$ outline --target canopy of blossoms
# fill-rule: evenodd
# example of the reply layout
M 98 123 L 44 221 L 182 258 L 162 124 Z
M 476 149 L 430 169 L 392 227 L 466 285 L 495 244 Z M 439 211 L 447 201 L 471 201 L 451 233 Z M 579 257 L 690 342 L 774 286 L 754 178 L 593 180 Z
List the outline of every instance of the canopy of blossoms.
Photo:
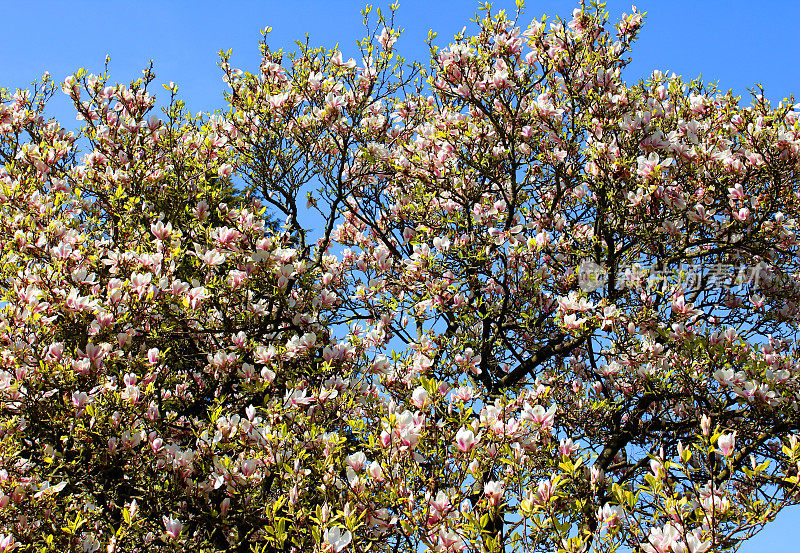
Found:
M 570 19 L 534 20 L 483 11 L 474 34 L 460 33 L 447 47 L 431 47 L 431 66 L 409 65 L 396 53 L 392 18 L 378 13 L 356 59 L 302 44 L 292 56 L 262 46 L 262 65 L 250 74 L 222 61 L 229 109 L 206 119 L 186 113 L 171 84 L 165 113 L 156 109 L 152 71 L 126 86 L 81 71 L 56 85 L 46 77 L 32 91 L 2 92 L 0 123 L 0 552 L 11 551 L 490 551 L 699 553 L 732 549 L 798 499 L 800 365 L 798 361 L 798 246 L 800 126 L 790 101 L 774 106 L 755 93 L 749 103 L 700 83 L 656 71 L 648 81 L 629 86 L 620 77 L 643 17 L 636 11 L 612 25 L 601 8 L 579 7 Z M 72 101 L 83 127 L 72 133 L 43 114 L 48 98 L 63 91 Z

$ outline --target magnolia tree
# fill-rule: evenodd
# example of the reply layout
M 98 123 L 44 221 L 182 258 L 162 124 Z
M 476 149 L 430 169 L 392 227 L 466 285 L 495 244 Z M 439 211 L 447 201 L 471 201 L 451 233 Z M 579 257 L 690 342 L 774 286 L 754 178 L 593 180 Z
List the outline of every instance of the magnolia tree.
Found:
M 80 72 L 55 85 L 47 76 L 32 90 L 3 95 L 0 110 L 0 292 L 0 551 L 515 551 L 691 553 L 732 550 L 798 499 L 800 400 L 798 245 L 800 126 L 790 101 L 774 107 L 756 93 L 745 108 L 733 94 L 656 71 L 649 80 L 629 87 L 620 77 L 643 17 L 635 11 L 612 26 L 601 7 L 580 6 L 569 20 L 532 20 L 483 11 L 474 34 L 459 33 L 446 48 L 431 47 L 431 66 L 407 65 L 396 53 L 392 17 L 377 15 L 356 59 L 301 43 L 291 56 L 262 47 L 262 64 L 253 74 L 235 69 L 222 57 L 229 109 L 213 117 L 190 116 L 169 84 L 169 107 L 157 115 L 150 71 L 128 86 Z M 61 90 L 72 100 L 83 127 L 75 134 L 43 115 L 47 99 Z

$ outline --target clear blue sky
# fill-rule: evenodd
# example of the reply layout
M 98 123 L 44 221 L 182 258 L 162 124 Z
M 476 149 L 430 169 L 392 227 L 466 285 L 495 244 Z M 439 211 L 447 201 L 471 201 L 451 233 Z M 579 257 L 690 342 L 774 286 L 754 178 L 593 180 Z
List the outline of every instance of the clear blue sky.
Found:
M 360 2 L 351 0 L 171 1 L 2 1 L 4 26 L 0 38 L 0 86 L 11 89 L 24 87 L 48 70 L 57 81 L 81 67 L 96 73 L 101 72 L 106 54 L 111 56 L 112 81 L 126 82 L 141 75 L 141 70 L 153 58 L 158 82 L 176 81 L 190 111 L 212 111 L 224 106 L 217 51 L 233 48 L 232 65 L 249 70 L 257 70 L 259 29 L 272 26 L 271 47 L 291 49 L 294 41 L 309 33 L 313 44 L 331 47 L 338 42 L 345 53 L 354 52 L 355 40 L 362 37 Z M 757 82 L 766 86 L 766 96 L 774 102 L 795 93 L 800 103 L 799 38 L 800 2 L 793 0 L 751 2 L 747 0 L 642 0 L 634 3 L 648 16 L 625 79 L 632 82 L 656 69 L 673 71 L 687 79 L 700 75 L 742 95 Z M 401 0 L 396 25 L 407 30 L 398 46 L 407 59 L 427 60 L 425 41 L 429 28 L 438 32 L 440 45 L 469 22 L 478 4 L 469 0 Z M 780 519 L 741 549 L 741 553 L 765 553 L 775 551 L 799 551 L 800 508 L 783 514 Z M 527 1 L 525 22 L 544 13 L 569 17 L 577 0 Z M 64 120 L 67 103 L 60 95 L 51 112 L 67 126 L 77 126 L 73 119 Z M 631 8 L 631 1 L 612 0 L 607 3 L 613 19 Z M 495 8 L 515 9 L 513 0 L 495 1 Z M 388 6 L 375 0 L 372 5 Z

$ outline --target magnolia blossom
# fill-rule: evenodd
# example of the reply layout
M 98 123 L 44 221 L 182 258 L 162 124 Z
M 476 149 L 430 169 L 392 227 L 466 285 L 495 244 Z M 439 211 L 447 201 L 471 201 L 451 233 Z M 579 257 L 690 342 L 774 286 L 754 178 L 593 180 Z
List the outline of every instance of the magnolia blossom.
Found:
M 355 453 L 348 456 L 346 460 L 348 465 L 356 472 L 361 471 L 365 465 L 366 461 L 366 455 L 360 451 Z
M 460 451 L 467 453 L 472 450 L 475 445 L 479 442 L 479 437 L 476 437 L 472 430 L 461 428 L 456 434 L 456 445 Z
M 450 497 L 445 492 L 440 490 L 437 494 L 435 498 L 430 500 L 430 510 L 428 518 L 428 524 L 430 525 L 435 523 L 442 519 L 447 512 L 451 507 Z
M 286 406 L 299 407 L 308 405 L 314 402 L 316 398 L 308 396 L 308 391 L 303 389 L 293 389 L 286 392 L 284 403 Z
M 669 553 L 681 537 L 681 530 L 676 526 L 672 524 L 668 524 L 661 528 L 657 527 L 651 528 L 648 538 L 648 543 L 641 544 L 641 548 L 644 553 Z
M 559 310 L 566 312 L 573 311 L 579 311 L 581 312 L 590 310 L 594 308 L 594 304 L 582 296 L 580 296 L 578 292 L 572 291 L 565 297 L 558 298 L 558 302 Z
M 0 551 L 1 553 L 12 551 L 18 544 L 12 534 L 0 534 Z
M 560 440 L 558 449 L 560 453 L 564 456 L 570 457 L 578 450 L 580 446 L 576 443 L 575 444 L 571 438 L 564 438 Z
M 583 324 L 587 322 L 588 318 L 579 318 L 575 313 L 571 313 L 564 316 L 564 327 L 568 330 L 576 330 L 580 329 Z
M 707 436 L 710 434 L 711 426 L 711 420 L 709 416 L 704 413 L 701 417 L 701 429 L 703 436 Z
M 412 395 L 412 403 L 417 407 L 421 409 L 425 407 L 428 403 L 429 399 L 429 394 L 422 386 L 418 386 L 414 391 Z
M 226 163 L 219 166 L 218 171 L 219 176 L 224 177 L 230 177 L 233 171 L 233 167 L 230 164 Z
M 475 390 L 470 386 L 463 386 L 453 390 L 453 399 L 459 401 L 464 402 L 468 402 L 473 398 L 475 394 Z
M 390 50 L 394 44 L 396 42 L 397 38 L 393 30 L 386 27 L 384 27 L 379 35 L 375 35 L 379 42 L 385 50 Z
M 558 483 L 557 479 L 552 477 L 548 479 L 543 479 L 538 482 L 536 492 L 532 499 L 536 503 L 540 505 L 546 505 L 554 494 Z
M 484 494 L 487 498 L 491 506 L 498 506 L 505 491 L 505 482 L 501 480 L 499 481 L 490 481 L 484 484 Z
M 173 228 L 170 222 L 168 222 L 165 224 L 160 220 L 154 223 L 151 223 L 150 228 L 151 232 L 157 239 L 161 240 L 165 240 L 171 235 Z
M 619 525 L 621 520 L 624 518 L 624 510 L 618 505 L 613 505 L 606 503 L 600 508 L 598 508 L 597 515 L 597 519 L 610 527 L 615 527 Z
M 717 444 L 722 454 L 727 457 L 732 455 L 735 447 L 736 432 L 732 432 L 734 433 L 720 435 L 717 441 Z
M 440 527 L 438 535 L 438 544 L 444 552 L 454 552 L 463 550 L 466 547 L 463 539 L 456 531 L 447 531 L 444 527 Z
M 158 365 L 160 358 L 160 352 L 158 348 L 150 348 L 147 353 L 148 364 L 153 365 Z
M 380 482 L 384 480 L 383 470 L 380 464 L 376 461 L 372 461 L 369 466 L 367 470 L 368 474 L 374 479 Z
M 77 391 L 72 394 L 72 402 L 74 406 L 78 409 L 82 409 L 88 404 L 92 402 L 92 397 L 85 392 L 81 391 Z
M 338 553 L 347 547 L 352 542 L 352 533 L 348 530 L 343 531 L 340 527 L 336 526 L 336 527 L 326 529 L 323 534 L 322 552 Z
M 684 537 L 672 544 L 672 553 L 704 553 L 710 550 L 712 543 L 711 541 L 702 539 L 700 529 L 696 529 L 689 533 L 686 533 Z
M 544 429 L 551 429 L 555 420 L 555 415 L 557 411 L 557 405 L 553 404 L 547 409 L 540 405 L 531 406 L 527 402 L 521 415 L 522 419 L 531 421 L 540 425 Z
M 382 443 L 387 447 L 393 438 L 398 439 L 402 448 L 414 449 L 417 445 L 420 439 L 425 418 L 421 413 L 414 414 L 410 411 L 406 410 L 396 416 L 394 429 L 387 421 L 383 421 L 384 430 L 381 436 Z
M 162 518 L 166 531 L 167 535 L 173 540 L 177 540 L 180 536 L 183 529 L 183 523 L 177 519 L 171 516 L 164 516 Z

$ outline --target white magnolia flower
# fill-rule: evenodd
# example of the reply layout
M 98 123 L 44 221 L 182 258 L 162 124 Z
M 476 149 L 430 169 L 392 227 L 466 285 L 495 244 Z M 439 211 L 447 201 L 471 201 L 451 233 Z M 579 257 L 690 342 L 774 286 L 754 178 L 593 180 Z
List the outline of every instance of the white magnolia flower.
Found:
M 322 549 L 327 552 L 338 553 L 348 546 L 352 540 L 352 533 L 348 530 L 342 531 L 340 527 L 335 527 L 324 530 Z

